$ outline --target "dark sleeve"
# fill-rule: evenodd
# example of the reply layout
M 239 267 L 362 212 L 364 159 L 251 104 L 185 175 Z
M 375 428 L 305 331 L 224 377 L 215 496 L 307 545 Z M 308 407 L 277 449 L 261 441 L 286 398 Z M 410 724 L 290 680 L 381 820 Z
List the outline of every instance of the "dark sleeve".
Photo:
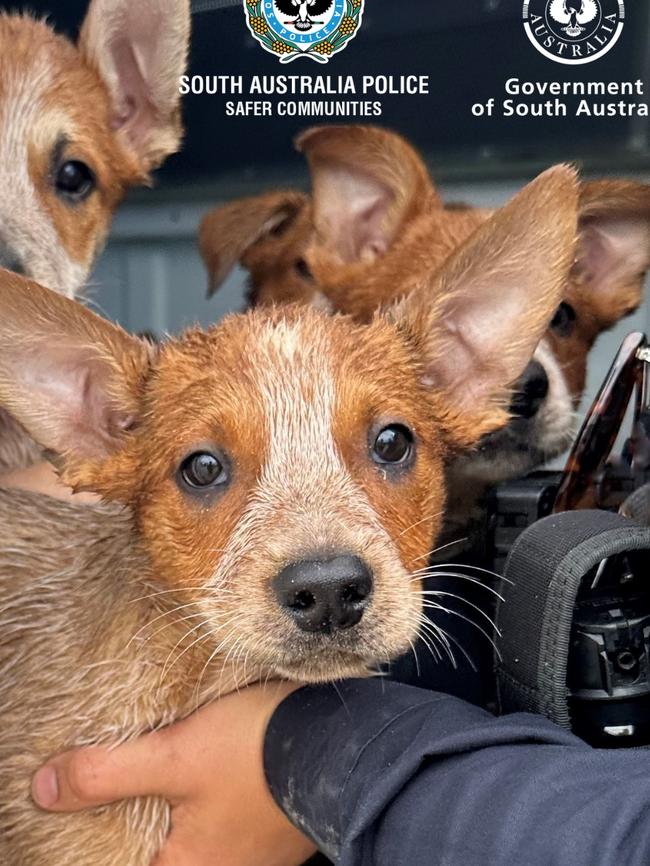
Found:
M 597 751 L 538 716 L 519 714 L 498 718 L 456 698 L 377 679 L 349 681 L 335 686 L 301 689 L 280 705 L 269 724 L 265 746 L 265 765 L 270 787 L 281 809 L 339 866 L 600 866 L 646 866 L 650 861 L 650 752 L 633 750 Z

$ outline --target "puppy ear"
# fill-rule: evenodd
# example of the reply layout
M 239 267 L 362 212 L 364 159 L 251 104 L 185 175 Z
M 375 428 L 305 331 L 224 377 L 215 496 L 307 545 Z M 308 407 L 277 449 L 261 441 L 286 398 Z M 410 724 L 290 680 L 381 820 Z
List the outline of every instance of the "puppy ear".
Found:
M 121 446 L 124 434 L 135 422 L 139 406 L 139 395 L 154 351 L 152 347 L 91 312 L 80 304 L 7 271 L 0 271 L 0 402 L 42 447 L 63 457 L 66 467 L 103 460 Z
M 80 49 L 89 62 L 95 66 L 108 88 L 112 102 L 112 127 L 124 134 L 128 148 L 137 156 L 145 174 L 158 167 L 166 157 L 178 150 L 183 135 L 180 108 L 179 79 L 186 69 L 190 30 L 190 1 L 184 0 L 92 0 L 80 34 Z
M 508 391 L 524 370 L 558 305 L 574 258 L 577 223 L 578 184 L 575 172 L 567 166 L 557 166 L 538 177 L 510 202 L 484 223 L 442 268 L 432 284 L 414 292 L 387 314 L 415 345 L 422 361 L 422 384 L 441 395 L 443 423 L 445 418 L 453 445 L 466 447 L 507 422 Z
M 402 226 L 433 200 L 441 205 L 421 157 L 401 136 L 380 128 L 360 126 L 328 126 L 310 129 L 298 137 L 295 145 L 306 157 L 310 166 L 313 189 L 313 218 L 319 240 L 327 246 L 329 252 L 347 263 L 362 260 L 372 261 L 386 252 Z
M 283 238 L 307 202 L 307 196 L 300 192 L 287 190 L 241 199 L 212 210 L 203 220 L 200 227 L 199 242 L 200 251 L 209 275 L 208 298 L 214 294 L 234 267 L 254 244 L 264 239 Z
M 603 325 L 611 325 L 637 308 L 641 302 L 645 277 L 650 267 L 650 185 L 624 181 L 598 181 L 585 183 L 581 187 L 579 222 L 579 244 L 574 276 L 589 289 L 594 311 Z

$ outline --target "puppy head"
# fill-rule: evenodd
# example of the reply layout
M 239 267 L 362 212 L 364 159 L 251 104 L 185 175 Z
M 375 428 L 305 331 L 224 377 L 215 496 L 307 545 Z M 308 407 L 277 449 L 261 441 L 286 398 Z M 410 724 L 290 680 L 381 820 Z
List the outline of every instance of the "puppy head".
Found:
M 146 182 L 151 171 L 178 148 L 181 135 L 178 77 L 184 71 L 189 35 L 189 2 L 185 0 L 145 0 L 136 4 L 121 0 L 92 0 L 77 46 L 55 33 L 43 22 L 21 15 L 0 15 L 0 179 L 4 191 L 0 207 L 0 265 L 36 279 L 70 296 L 81 287 L 105 238 L 113 212 L 129 185 Z
M 193 331 L 156 348 L 127 334 L 75 303 L 7 273 L 0 280 L 0 400 L 38 442 L 58 456 L 65 481 L 130 506 L 157 579 L 199 604 L 215 651 L 294 679 L 315 680 L 361 673 L 371 664 L 400 654 L 415 636 L 422 610 L 417 575 L 440 528 L 445 505 L 443 465 L 447 456 L 507 422 L 508 385 L 522 372 L 559 299 L 563 276 L 572 258 L 576 218 L 576 180 L 571 170 L 560 167 L 546 174 L 485 225 L 453 258 L 432 284 L 364 325 L 307 308 L 288 307 L 230 317 L 210 331 Z M 543 226 L 541 240 L 531 236 L 532 225 Z M 495 297 L 506 307 L 495 314 Z
M 517 388 L 511 407 L 513 419 L 506 429 L 488 437 L 482 442 L 478 454 L 465 461 L 464 472 L 491 484 L 525 471 L 562 453 L 571 443 L 575 434 L 575 414 L 584 390 L 589 352 L 598 335 L 635 310 L 641 302 L 645 277 L 650 266 L 650 186 L 626 181 L 598 181 L 582 183 L 580 193 L 578 242 L 575 261 L 565 284 L 562 301 Z
M 240 199 L 214 209 L 202 221 L 199 238 L 200 250 L 209 275 L 209 297 L 215 292 L 238 263 L 248 270 L 250 276 L 249 301 L 254 307 L 301 302 L 318 305 L 319 293 L 306 264 L 304 256 L 311 234 L 308 197 L 299 191 L 277 191 L 258 196 Z

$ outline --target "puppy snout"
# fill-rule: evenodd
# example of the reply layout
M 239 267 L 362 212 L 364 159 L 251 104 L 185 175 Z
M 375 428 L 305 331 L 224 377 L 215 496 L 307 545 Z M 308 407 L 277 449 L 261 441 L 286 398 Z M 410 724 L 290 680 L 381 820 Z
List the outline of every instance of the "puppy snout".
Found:
M 533 360 L 528 365 L 518 383 L 510 405 L 510 412 L 515 416 L 529 419 L 535 416 L 540 409 L 549 392 L 549 382 L 547 374 L 543 366 L 537 361 Z
M 0 239 L 0 267 L 18 274 L 25 275 L 25 266 L 23 262 L 16 252 L 12 249 L 10 245 Z
M 373 587 L 373 577 L 367 564 L 357 556 L 341 555 L 334 558 L 306 560 L 291 564 L 282 569 L 274 579 L 273 586 L 276 597 L 282 609 L 288 612 L 300 629 L 307 632 L 327 634 L 351 628 L 359 623 L 369 602 Z

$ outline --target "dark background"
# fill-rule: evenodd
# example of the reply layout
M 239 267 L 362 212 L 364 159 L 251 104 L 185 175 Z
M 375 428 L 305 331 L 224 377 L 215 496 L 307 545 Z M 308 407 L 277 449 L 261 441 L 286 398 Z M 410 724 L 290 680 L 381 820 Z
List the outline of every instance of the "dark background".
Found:
M 285 66 L 261 47 L 248 32 L 242 0 L 194 0 L 191 75 L 301 75 L 428 74 L 431 78 L 430 96 L 382 97 L 384 115 L 377 121 L 409 137 L 422 150 L 444 198 L 485 207 L 498 207 L 541 170 L 558 161 L 577 161 L 589 176 L 616 175 L 650 181 L 650 125 L 647 119 L 476 119 L 470 112 L 474 102 L 505 98 L 504 83 L 510 77 L 533 81 L 566 80 L 603 81 L 650 80 L 650 0 L 626 0 L 627 20 L 621 38 L 607 55 L 588 65 L 569 67 L 544 58 L 530 43 L 523 28 L 523 0 L 366 0 L 363 25 L 349 46 L 324 66 L 302 58 Z M 224 108 L 227 97 L 203 95 L 183 98 L 187 135 L 183 151 L 165 164 L 153 189 L 134 190 L 118 211 L 107 247 L 85 291 L 97 308 L 132 330 L 175 331 L 195 321 L 208 324 L 243 306 L 247 274 L 237 269 L 214 297 L 206 299 L 206 274 L 195 243 L 201 217 L 219 202 L 277 187 L 309 186 L 304 160 L 291 147 L 295 133 L 319 121 L 315 119 L 259 118 L 226 118 Z M 0 9 L 31 9 L 74 38 L 90 0 L 0 0 Z M 623 335 L 634 328 L 650 330 L 650 306 L 643 306 L 636 315 L 600 341 L 590 360 L 589 398 L 601 380 Z
M 381 124 L 395 128 L 413 140 L 435 163 L 439 179 L 480 178 L 527 174 L 558 159 L 579 161 L 591 170 L 640 171 L 650 167 L 650 124 L 648 119 L 503 119 L 474 119 L 470 105 L 493 96 L 501 101 L 505 81 L 512 76 L 525 80 L 650 80 L 650 4 L 645 0 L 627 0 L 627 20 L 621 39 L 606 56 L 591 64 L 569 67 L 549 61 L 534 49 L 523 30 L 521 0 L 366 0 L 363 24 L 353 43 L 323 66 L 301 59 L 283 67 L 254 41 L 246 27 L 241 0 L 195 0 L 191 74 L 429 74 L 432 80 L 430 97 L 384 97 Z M 161 174 L 166 186 L 202 187 L 205 182 L 226 172 L 250 181 L 272 169 L 274 174 L 291 166 L 290 140 L 298 130 L 310 124 L 310 119 L 226 118 L 223 111 L 224 97 L 201 95 L 184 99 L 188 136 L 183 152 L 169 161 Z M 0 0 L 0 8 L 29 8 L 48 17 L 60 29 L 74 35 L 89 0 L 33 0 L 27 3 Z M 301 160 L 295 156 L 296 171 L 301 172 Z

